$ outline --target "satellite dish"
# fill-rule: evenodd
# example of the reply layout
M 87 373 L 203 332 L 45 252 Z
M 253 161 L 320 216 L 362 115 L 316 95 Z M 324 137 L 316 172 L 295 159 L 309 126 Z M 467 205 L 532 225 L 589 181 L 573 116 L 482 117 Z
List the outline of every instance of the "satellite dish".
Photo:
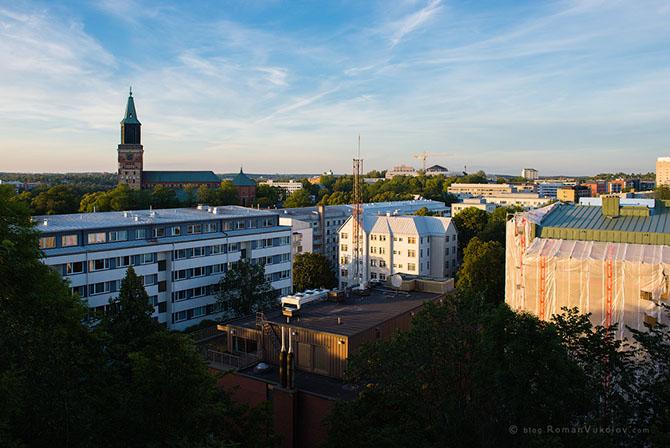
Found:
M 402 275 L 396 274 L 392 276 L 391 277 L 391 282 L 392 286 L 396 288 L 400 288 L 403 280 L 401 276 Z

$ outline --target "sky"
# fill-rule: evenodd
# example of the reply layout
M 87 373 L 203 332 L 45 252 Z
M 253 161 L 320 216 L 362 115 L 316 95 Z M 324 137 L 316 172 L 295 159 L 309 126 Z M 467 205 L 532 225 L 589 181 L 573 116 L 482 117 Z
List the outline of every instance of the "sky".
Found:
M 212 170 L 218 173 L 237 171 L 241 165 L 249 173 L 290 173 L 351 172 L 359 134 L 365 171 L 404 164 L 421 168 L 420 152 L 454 155 L 429 157 L 428 162 L 456 170 L 519 174 L 523 167 L 539 169 L 540 175 L 654 171 L 656 157 L 670 155 L 670 4 L 667 0 L 451 1 L 446 0 L 324 1 L 188 1 L 150 0 L 46 1 L 0 0 L 0 171 L 43 172 L 116 171 L 120 126 L 131 85 L 141 127 L 145 170 Z

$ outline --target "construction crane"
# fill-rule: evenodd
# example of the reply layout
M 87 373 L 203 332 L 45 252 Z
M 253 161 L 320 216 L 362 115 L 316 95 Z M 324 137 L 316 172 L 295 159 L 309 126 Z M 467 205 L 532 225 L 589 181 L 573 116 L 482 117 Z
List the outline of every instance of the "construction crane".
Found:
M 423 170 L 425 174 L 426 168 L 426 158 L 429 157 L 434 157 L 439 156 L 441 157 L 454 156 L 454 154 L 427 154 L 424 150 L 423 155 L 413 155 L 414 158 L 419 158 L 423 159 Z

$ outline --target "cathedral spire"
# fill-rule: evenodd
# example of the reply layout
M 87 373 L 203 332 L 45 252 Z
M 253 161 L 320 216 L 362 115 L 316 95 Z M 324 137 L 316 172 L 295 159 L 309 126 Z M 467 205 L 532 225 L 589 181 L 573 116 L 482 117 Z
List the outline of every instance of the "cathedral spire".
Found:
M 131 88 L 129 94 L 124 118 L 121 122 L 121 145 L 141 145 L 141 124 L 138 120 Z
M 127 105 L 124 117 L 120 124 L 141 124 L 137 118 L 136 110 L 135 109 L 134 100 L 132 94 L 132 88 L 130 88 L 129 96 L 128 98 Z

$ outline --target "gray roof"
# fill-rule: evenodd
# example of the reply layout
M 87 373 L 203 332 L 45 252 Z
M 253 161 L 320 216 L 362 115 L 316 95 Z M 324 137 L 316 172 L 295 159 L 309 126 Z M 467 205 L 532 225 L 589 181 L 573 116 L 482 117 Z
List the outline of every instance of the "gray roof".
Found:
M 212 171 L 142 171 L 142 182 L 147 183 L 165 183 L 174 182 L 201 183 L 205 182 L 212 183 L 218 183 L 222 180 Z
M 211 211 L 190 208 L 148 210 L 139 210 L 123 212 L 108 212 L 36 216 L 32 218 L 37 222 L 37 229 L 42 232 L 56 233 L 56 232 L 132 226 L 144 226 L 154 224 L 165 224 L 198 221 L 209 221 L 217 219 L 242 218 L 278 216 L 277 212 L 273 211 L 257 210 L 236 206 L 221 206 L 217 207 L 210 207 Z
M 304 305 L 300 310 L 300 320 L 291 319 L 290 326 L 350 337 L 410 311 L 420 306 L 426 301 L 433 301 L 443 297 L 443 294 L 414 291 L 410 292 L 406 295 L 402 294 L 395 295 L 391 289 L 381 288 L 374 288 L 368 296 L 359 296 L 351 294 L 345 302 L 339 304 L 334 302 L 326 301 Z M 229 322 L 229 326 L 256 329 L 256 323 L 255 316 L 249 316 L 241 319 Z M 281 310 L 265 313 L 267 320 L 271 322 L 286 325 L 286 317 L 282 315 Z M 337 321 L 337 317 L 341 317 L 341 325 Z
M 403 235 L 419 235 L 424 236 L 431 235 L 442 236 L 452 224 L 451 218 L 424 216 L 416 216 L 412 215 L 404 216 L 374 216 L 365 215 L 363 221 L 363 231 L 368 234 L 373 233 Z
M 134 100 L 132 96 L 132 91 L 130 91 L 129 96 L 127 101 L 127 105 L 124 117 L 121 122 L 123 124 L 141 124 L 137 118 L 136 110 L 135 109 Z
M 241 167 L 239 173 L 232 181 L 232 185 L 235 186 L 256 186 L 256 183 L 245 174 L 243 172 Z

